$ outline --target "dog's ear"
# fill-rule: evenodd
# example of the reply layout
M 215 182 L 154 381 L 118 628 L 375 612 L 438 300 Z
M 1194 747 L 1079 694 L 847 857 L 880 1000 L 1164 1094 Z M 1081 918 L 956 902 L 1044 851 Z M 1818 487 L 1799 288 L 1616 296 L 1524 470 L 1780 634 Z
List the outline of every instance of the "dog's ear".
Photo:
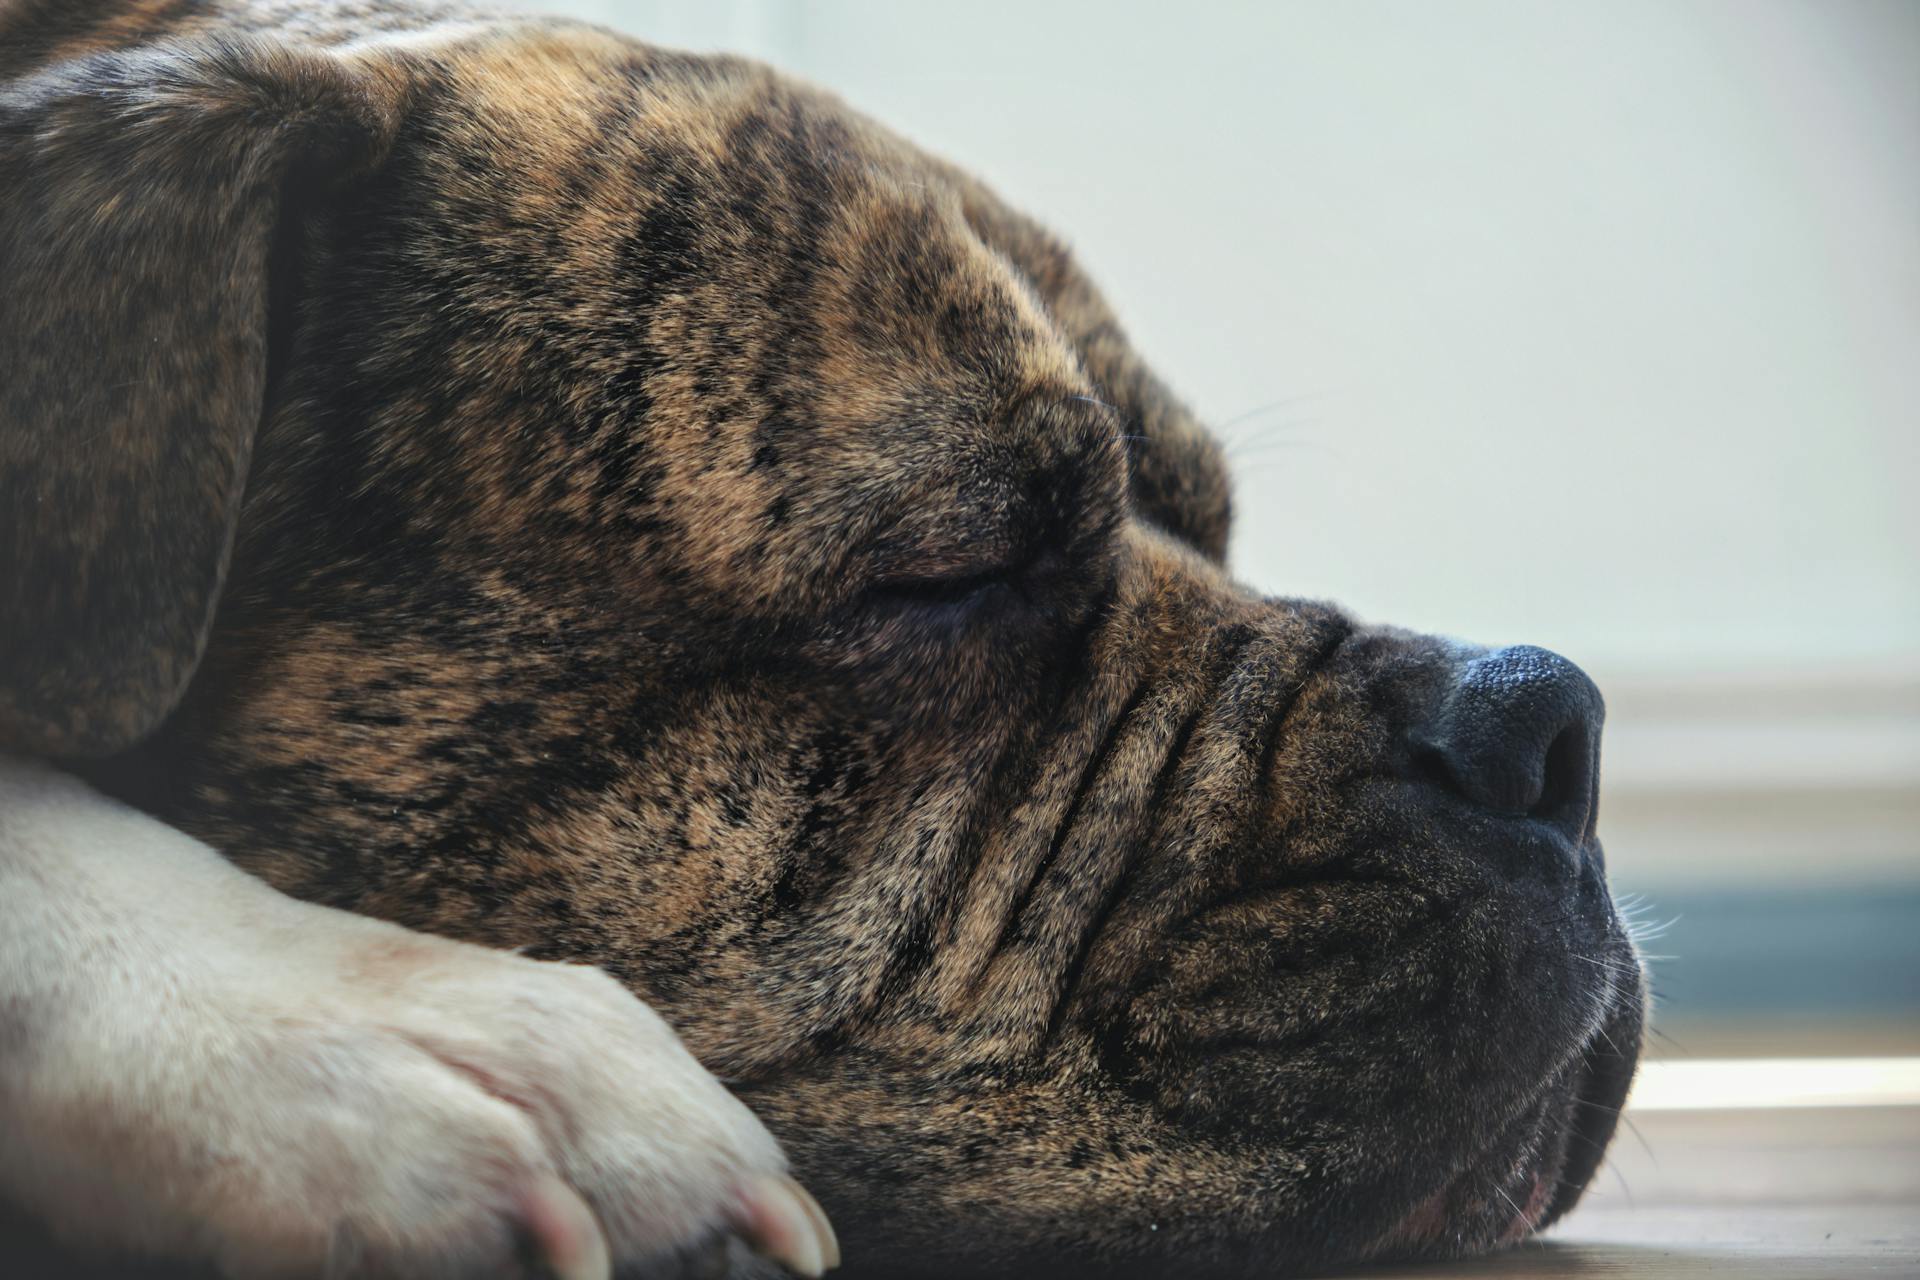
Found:
M 396 69 L 364 55 L 267 41 L 184 37 L 53 60 L 0 85 L 0 748 L 54 756 L 99 756 L 124 748 L 154 729 L 175 706 L 198 665 L 219 595 L 270 373 L 270 295 L 290 268 L 282 252 L 307 200 L 378 161 L 395 134 L 405 89 Z

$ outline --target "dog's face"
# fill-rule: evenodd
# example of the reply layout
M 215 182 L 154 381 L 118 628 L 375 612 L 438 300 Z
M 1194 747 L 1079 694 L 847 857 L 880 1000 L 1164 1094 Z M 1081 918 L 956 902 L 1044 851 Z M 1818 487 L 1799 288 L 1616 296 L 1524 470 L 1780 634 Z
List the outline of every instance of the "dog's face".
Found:
M 340 181 L 296 187 L 272 240 L 268 393 L 227 586 L 200 674 L 161 734 L 111 769 L 119 785 L 291 892 L 451 934 L 603 965 L 656 1005 L 775 1130 L 839 1224 L 853 1268 L 982 1272 L 1017 1261 L 1206 1272 L 1485 1247 L 1565 1210 L 1597 1165 L 1637 1051 L 1643 986 L 1609 899 L 1591 821 L 1599 706 L 1583 676 L 1537 649 L 1484 654 L 1354 623 L 1330 606 L 1257 596 L 1227 575 L 1228 488 L 1214 444 L 1141 363 L 1064 250 L 981 188 L 835 104 L 744 63 L 663 55 L 589 30 L 540 25 L 405 40 L 382 74 L 408 85 L 377 155 Z

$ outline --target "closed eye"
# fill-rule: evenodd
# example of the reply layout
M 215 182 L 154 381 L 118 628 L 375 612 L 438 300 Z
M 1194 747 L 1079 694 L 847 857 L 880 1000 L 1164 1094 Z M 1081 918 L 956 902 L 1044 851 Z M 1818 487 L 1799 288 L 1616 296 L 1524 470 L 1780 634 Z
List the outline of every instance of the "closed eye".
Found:
M 995 588 L 1014 586 L 1028 567 L 1026 562 L 1009 562 L 955 574 L 885 579 L 869 588 L 869 596 L 874 603 L 913 606 L 957 606 L 973 603 Z

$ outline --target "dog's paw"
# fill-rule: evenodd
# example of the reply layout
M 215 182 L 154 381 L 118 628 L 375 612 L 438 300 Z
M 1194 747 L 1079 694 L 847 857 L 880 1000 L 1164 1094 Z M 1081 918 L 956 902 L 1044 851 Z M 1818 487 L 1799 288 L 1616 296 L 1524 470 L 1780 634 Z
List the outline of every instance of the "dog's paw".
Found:
M 63 876 L 19 880 L 3 917 L 22 926 L 0 944 L 0 1200 L 13 1200 L 72 1241 L 182 1260 L 210 1261 L 230 1277 L 556 1275 L 604 1280 L 615 1267 L 658 1274 L 738 1252 L 741 1243 L 803 1275 L 838 1262 L 832 1231 L 815 1203 L 786 1173 L 784 1155 L 756 1118 L 695 1060 L 660 1016 L 599 970 L 522 958 L 287 899 L 183 836 L 119 807 L 90 813 L 86 834 L 134 857 L 55 860 L 43 841 L 73 838 L 74 824 L 42 825 L 24 804 L 0 821 L 14 866 L 57 865 Z
M 157 992 L 155 1015 L 107 1026 L 46 1046 L 60 1061 L 28 1101 L 29 1150 L 48 1152 L 70 1192 L 48 1208 L 75 1210 L 93 1233 L 122 1221 L 130 1244 L 209 1258 L 235 1277 L 292 1275 L 469 1276 L 549 1271 L 557 1276 L 606 1278 L 614 1264 L 660 1269 L 740 1238 L 797 1272 L 816 1275 L 837 1260 L 832 1233 L 815 1203 L 784 1171 L 784 1157 L 756 1118 L 695 1061 L 659 1016 L 596 969 L 526 960 L 315 911 L 279 951 L 225 957 L 249 975 L 243 984 L 221 976 L 209 990 Z

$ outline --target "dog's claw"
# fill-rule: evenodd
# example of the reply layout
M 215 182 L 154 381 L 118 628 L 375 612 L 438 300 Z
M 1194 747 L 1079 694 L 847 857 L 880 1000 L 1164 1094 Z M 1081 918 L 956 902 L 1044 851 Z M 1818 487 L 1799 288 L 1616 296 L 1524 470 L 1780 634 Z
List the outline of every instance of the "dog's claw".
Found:
M 555 1176 L 543 1179 L 523 1197 L 519 1206 L 521 1219 L 534 1250 L 554 1280 L 610 1280 L 611 1266 L 607 1241 L 591 1210 L 574 1190 Z
M 840 1266 L 841 1256 L 836 1234 L 827 1216 L 817 1200 L 802 1186 L 796 1183 L 791 1186 L 812 1222 L 820 1241 L 825 1269 L 832 1269 Z
M 829 1221 L 816 1200 L 790 1176 L 762 1175 L 752 1178 L 740 1188 L 736 1226 L 743 1239 L 756 1251 L 802 1276 L 817 1277 L 840 1263 L 839 1244 Z

